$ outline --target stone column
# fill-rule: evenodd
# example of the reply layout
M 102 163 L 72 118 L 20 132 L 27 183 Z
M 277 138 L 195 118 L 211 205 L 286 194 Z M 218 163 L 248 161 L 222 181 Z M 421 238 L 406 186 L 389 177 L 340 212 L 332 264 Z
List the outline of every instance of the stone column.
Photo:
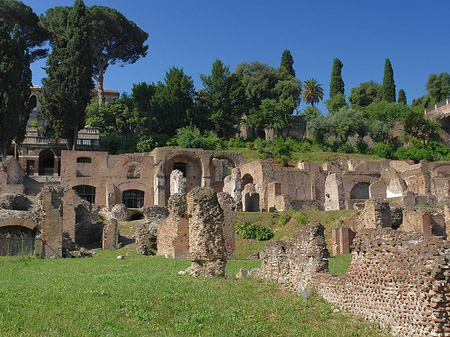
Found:
M 223 227 L 224 217 L 222 209 L 219 204 L 216 194 L 212 188 L 202 188 L 196 187 L 187 194 L 187 209 L 189 217 L 189 258 L 191 262 L 191 266 L 185 271 L 193 276 L 225 276 L 226 258 L 226 252 L 223 234 Z
M 57 191 L 47 189 L 41 192 L 43 209 L 42 224 L 42 228 L 43 252 L 46 257 L 62 257 L 63 219 L 61 212 L 62 210 L 61 200 L 62 194 Z

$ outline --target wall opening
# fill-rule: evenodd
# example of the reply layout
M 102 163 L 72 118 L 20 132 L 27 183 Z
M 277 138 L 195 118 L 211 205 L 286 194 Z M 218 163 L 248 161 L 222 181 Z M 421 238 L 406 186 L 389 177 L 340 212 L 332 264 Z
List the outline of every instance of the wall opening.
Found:
M 93 204 L 94 202 L 95 204 L 95 187 L 87 185 L 77 185 L 79 186 L 74 186 L 73 188 L 77 193 L 81 199 L 85 200 Z
M 350 199 L 369 199 L 369 189 L 370 183 L 366 182 L 362 182 L 355 184 L 350 193 Z
M 54 172 L 55 160 L 54 154 L 52 151 L 48 150 L 44 150 L 40 152 L 39 157 L 39 175 L 52 175 L 56 172 Z
M 144 191 L 138 190 L 127 190 L 122 192 L 122 203 L 128 208 L 140 208 L 144 206 Z

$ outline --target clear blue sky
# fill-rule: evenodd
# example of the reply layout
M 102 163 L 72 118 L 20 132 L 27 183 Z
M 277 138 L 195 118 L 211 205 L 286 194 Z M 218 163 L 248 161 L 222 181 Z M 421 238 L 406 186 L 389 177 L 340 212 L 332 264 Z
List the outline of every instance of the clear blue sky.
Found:
M 105 75 L 104 87 L 130 93 L 133 83 L 162 81 L 167 70 L 174 66 L 180 67 L 193 78 L 197 90 L 202 87 L 200 74 L 209 74 L 214 61 L 219 58 L 234 71 L 237 65 L 243 62 L 259 61 L 278 68 L 283 50 L 289 49 L 293 57 L 296 74 L 302 81 L 313 77 L 323 84 L 326 100 L 329 94 L 329 83 L 333 58 L 338 57 L 344 64 L 342 72 L 346 94 L 350 94 L 351 88 L 370 80 L 382 83 L 385 59 L 389 58 L 393 68 L 396 88 L 405 90 L 408 102 L 426 93 L 425 84 L 430 73 L 450 72 L 450 54 L 448 14 L 450 10 L 450 0 L 419 1 L 415 0 L 380 0 L 376 1 L 354 0 L 324 0 L 320 1 L 284 0 L 195 1 L 179 0 L 148 1 L 140 0 L 85 0 L 86 6 L 101 5 L 116 8 L 149 34 L 148 45 L 148 56 L 131 65 L 109 67 Z M 22 0 L 38 14 L 43 14 L 49 7 L 73 5 L 73 0 Z M 41 69 L 45 64 L 43 60 L 32 65 L 34 84 L 40 84 L 45 72 Z M 318 107 L 325 113 L 324 104 Z M 306 106 L 302 103 L 300 110 Z

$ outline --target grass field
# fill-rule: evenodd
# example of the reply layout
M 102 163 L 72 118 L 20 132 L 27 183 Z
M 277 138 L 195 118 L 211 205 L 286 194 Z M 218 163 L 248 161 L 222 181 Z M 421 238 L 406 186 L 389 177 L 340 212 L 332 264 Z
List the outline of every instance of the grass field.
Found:
M 258 279 L 235 279 L 233 275 L 241 268 L 249 269 L 260 265 L 259 261 L 239 260 L 229 261 L 227 265 L 227 278 L 196 278 L 177 274 L 189 265 L 189 261 L 137 255 L 133 250 L 127 248 L 117 251 L 99 251 L 92 258 L 76 259 L 0 258 L 0 336 L 334 336 L 387 336 L 370 324 L 343 313 L 333 313 L 333 308 L 323 300 L 314 297 L 304 302 L 296 295 L 280 289 L 277 285 Z M 116 258 L 118 254 L 128 255 L 122 261 Z

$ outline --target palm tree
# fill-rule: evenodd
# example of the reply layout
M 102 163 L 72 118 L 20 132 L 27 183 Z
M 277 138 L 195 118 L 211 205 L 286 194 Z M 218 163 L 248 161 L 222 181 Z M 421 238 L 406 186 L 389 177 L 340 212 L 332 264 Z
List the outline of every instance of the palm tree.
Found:
M 313 78 L 306 80 L 302 86 L 302 90 L 301 97 L 302 101 L 313 106 L 314 106 L 314 104 L 318 103 L 323 99 L 324 91 L 323 92 L 322 84 L 319 84 L 318 81 Z

